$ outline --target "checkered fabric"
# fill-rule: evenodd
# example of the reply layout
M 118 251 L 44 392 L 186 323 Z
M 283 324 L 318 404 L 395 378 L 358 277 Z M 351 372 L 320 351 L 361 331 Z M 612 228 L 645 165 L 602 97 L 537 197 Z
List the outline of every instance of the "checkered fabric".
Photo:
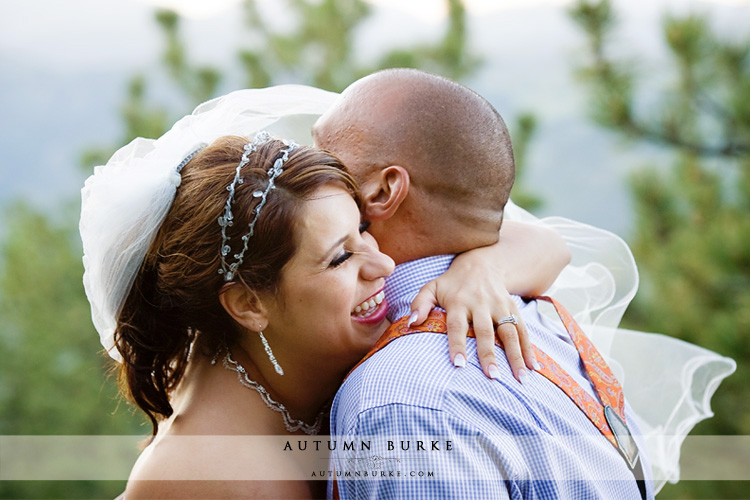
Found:
M 351 373 L 335 397 L 331 417 L 331 433 L 340 445 L 333 451 L 331 469 L 336 471 L 338 493 L 341 499 L 392 498 L 634 499 L 640 497 L 633 475 L 617 451 L 562 390 L 537 373 L 531 373 L 526 386 L 515 380 L 500 347 L 496 349 L 501 374 L 499 380 L 487 380 L 477 360 L 475 339 L 467 339 L 468 364 L 463 368 L 455 368 L 449 360 L 447 337 L 443 334 L 419 333 L 396 339 Z M 519 297 L 514 297 L 534 343 L 552 357 L 590 394 L 595 395 L 577 351 L 561 323 L 548 320 L 538 313 L 535 301 L 525 302 Z M 410 313 L 410 303 L 423 285 L 448 269 L 453 256 L 437 256 L 400 265 L 386 283 L 386 293 L 392 321 Z M 648 498 L 654 496 L 648 463 L 644 461 Z M 637 428 L 630 427 L 641 450 L 645 449 Z M 626 416 L 632 414 L 626 403 Z

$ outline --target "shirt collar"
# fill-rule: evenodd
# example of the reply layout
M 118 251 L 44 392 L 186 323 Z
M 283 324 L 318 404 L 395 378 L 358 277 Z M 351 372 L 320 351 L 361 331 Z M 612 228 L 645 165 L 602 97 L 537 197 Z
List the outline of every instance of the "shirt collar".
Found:
M 387 278 L 384 293 L 389 306 L 388 318 L 392 323 L 411 313 L 411 303 L 424 285 L 447 271 L 455 255 L 442 255 L 428 257 L 407 262 L 396 266 L 394 272 Z

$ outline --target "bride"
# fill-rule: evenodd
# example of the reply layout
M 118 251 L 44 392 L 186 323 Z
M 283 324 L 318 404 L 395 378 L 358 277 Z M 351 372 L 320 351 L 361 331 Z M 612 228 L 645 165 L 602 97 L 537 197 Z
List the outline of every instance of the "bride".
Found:
M 155 143 L 140 139 L 120 150 L 106 166 L 98 168 L 83 189 L 81 232 L 84 244 L 85 284 L 95 323 L 110 354 L 120 361 L 120 378 L 124 392 L 147 416 L 153 425 L 153 439 L 133 468 L 126 492 L 127 498 L 198 497 L 307 497 L 323 494 L 324 481 L 217 481 L 215 477 L 247 478 L 245 471 L 265 465 L 269 458 L 258 450 L 219 445 L 222 436 L 317 434 L 327 429 L 328 404 L 349 369 L 364 356 L 387 327 L 384 279 L 393 269 L 393 261 L 379 250 L 360 215 L 357 185 L 337 158 L 322 150 L 272 138 L 266 131 L 251 139 L 226 135 L 185 154 L 184 144 L 214 116 L 210 113 L 188 116 Z M 563 241 L 551 231 L 517 227 L 496 246 L 497 258 L 503 256 L 505 271 L 486 280 L 502 283 L 506 273 L 510 289 L 519 294 L 545 290 L 566 262 L 567 252 Z M 546 248 L 545 256 L 530 270 L 515 265 L 536 248 Z M 198 446 L 185 436 L 211 436 Z M 515 312 L 509 299 L 497 315 Z M 457 276 L 467 276 L 457 259 Z M 532 369 L 534 359 L 526 358 L 526 367 Z
M 108 353 L 120 362 L 122 388 L 152 421 L 154 437 L 134 467 L 127 490 L 127 497 L 307 497 L 320 494 L 316 484 L 303 481 L 210 481 L 225 472 L 233 478 L 247 477 L 247 470 L 265 465 L 268 456 L 242 445 L 241 436 L 326 432 L 326 406 L 344 375 L 386 328 L 380 291 L 393 263 L 379 251 L 359 215 L 355 185 L 337 158 L 314 148 L 298 147 L 255 134 L 261 130 L 309 144 L 311 127 L 337 95 L 299 85 L 241 91 L 204 103 L 157 140 L 136 139 L 95 172 L 84 187 L 80 229 L 84 247 L 84 282 L 95 326 Z M 641 383 L 637 361 L 638 337 L 615 329 L 637 286 L 637 274 L 628 248 L 612 234 L 560 218 L 541 221 L 565 236 L 573 259 L 548 292 L 561 299 L 587 329 L 622 381 L 632 405 Z M 528 214 L 510 203 L 505 216 L 535 224 L 516 227 L 506 220 L 492 261 L 470 252 L 463 257 L 483 262 L 462 268 L 459 257 L 441 289 L 456 288 L 473 268 L 497 269 L 496 276 L 471 276 L 494 286 L 492 317 L 496 319 L 514 312 L 505 290 L 524 295 L 544 292 L 567 261 L 567 248 Z M 710 413 L 709 396 L 732 367 L 728 361 L 704 350 L 662 341 L 677 365 L 691 365 L 692 373 L 676 370 L 677 389 L 664 395 L 660 412 L 651 407 L 640 427 L 654 434 L 652 445 L 666 478 L 674 477 L 681 440 L 696 422 Z M 548 257 L 541 267 L 515 268 L 512 257 L 530 254 Z M 523 326 L 519 325 L 519 340 L 508 347 L 523 352 Z M 184 437 L 209 436 L 199 446 Z M 176 477 L 204 481 L 148 481 Z M 534 361 L 526 354 L 524 365 L 531 369 Z

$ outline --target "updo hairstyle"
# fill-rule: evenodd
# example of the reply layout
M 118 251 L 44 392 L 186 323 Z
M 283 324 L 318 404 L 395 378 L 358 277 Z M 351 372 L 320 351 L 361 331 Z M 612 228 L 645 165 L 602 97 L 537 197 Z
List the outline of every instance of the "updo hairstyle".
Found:
M 118 376 L 123 393 L 147 414 L 156 435 L 159 421 L 174 413 L 168 397 L 183 375 L 194 340 L 200 335 L 201 345 L 214 352 L 222 346 L 233 346 L 242 331 L 220 304 L 219 295 L 225 284 L 224 276 L 219 274 L 222 237 L 218 220 L 223 214 L 229 194 L 227 187 L 231 184 L 248 140 L 240 137 L 229 136 L 218 139 L 188 162 L 180 174 L 182 179 L 173 203 L 148 252 L 122 309 L 115 334 L 116 346 L 123 359 Z M 275 178 L 275 188 L 269 191 L 243 259 L 231 286 L 244 286 L 256 292 L 278 293 L 281 270 L 294 255 L 299 243 L 294 235 L 303 202 L 312 198 L 318 189 L 329 183 L 336 183 L 349 192 L 359 206 L 356 182 L 337 158 L 319 148 L 301 146 L 291 151 L 281 174 Z M 264 190 L 268 183 L 268 171 L 286 146 L 282 141 L 273 139 L 260 145 L 249 157 L 249 162 L 240 170 L 243 183 L 237 184 L 232 208 L 234 223 L 226 229 L 231 248 L 227 261 L 234 262 L 233 255 L 242 249 L 242 236 L 246 234 L 259 198 L 252 196 L 255 191 Z

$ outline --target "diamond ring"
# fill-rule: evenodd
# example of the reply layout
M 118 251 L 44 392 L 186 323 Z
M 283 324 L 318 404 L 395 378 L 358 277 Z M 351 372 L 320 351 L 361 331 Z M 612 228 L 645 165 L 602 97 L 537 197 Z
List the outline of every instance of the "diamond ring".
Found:
M 507 323 L 511 323 L 515 325 L 518 325 L 518 318 L 514 315 L 510 315 L 499 320 L 497 323 L 498 326 Z

